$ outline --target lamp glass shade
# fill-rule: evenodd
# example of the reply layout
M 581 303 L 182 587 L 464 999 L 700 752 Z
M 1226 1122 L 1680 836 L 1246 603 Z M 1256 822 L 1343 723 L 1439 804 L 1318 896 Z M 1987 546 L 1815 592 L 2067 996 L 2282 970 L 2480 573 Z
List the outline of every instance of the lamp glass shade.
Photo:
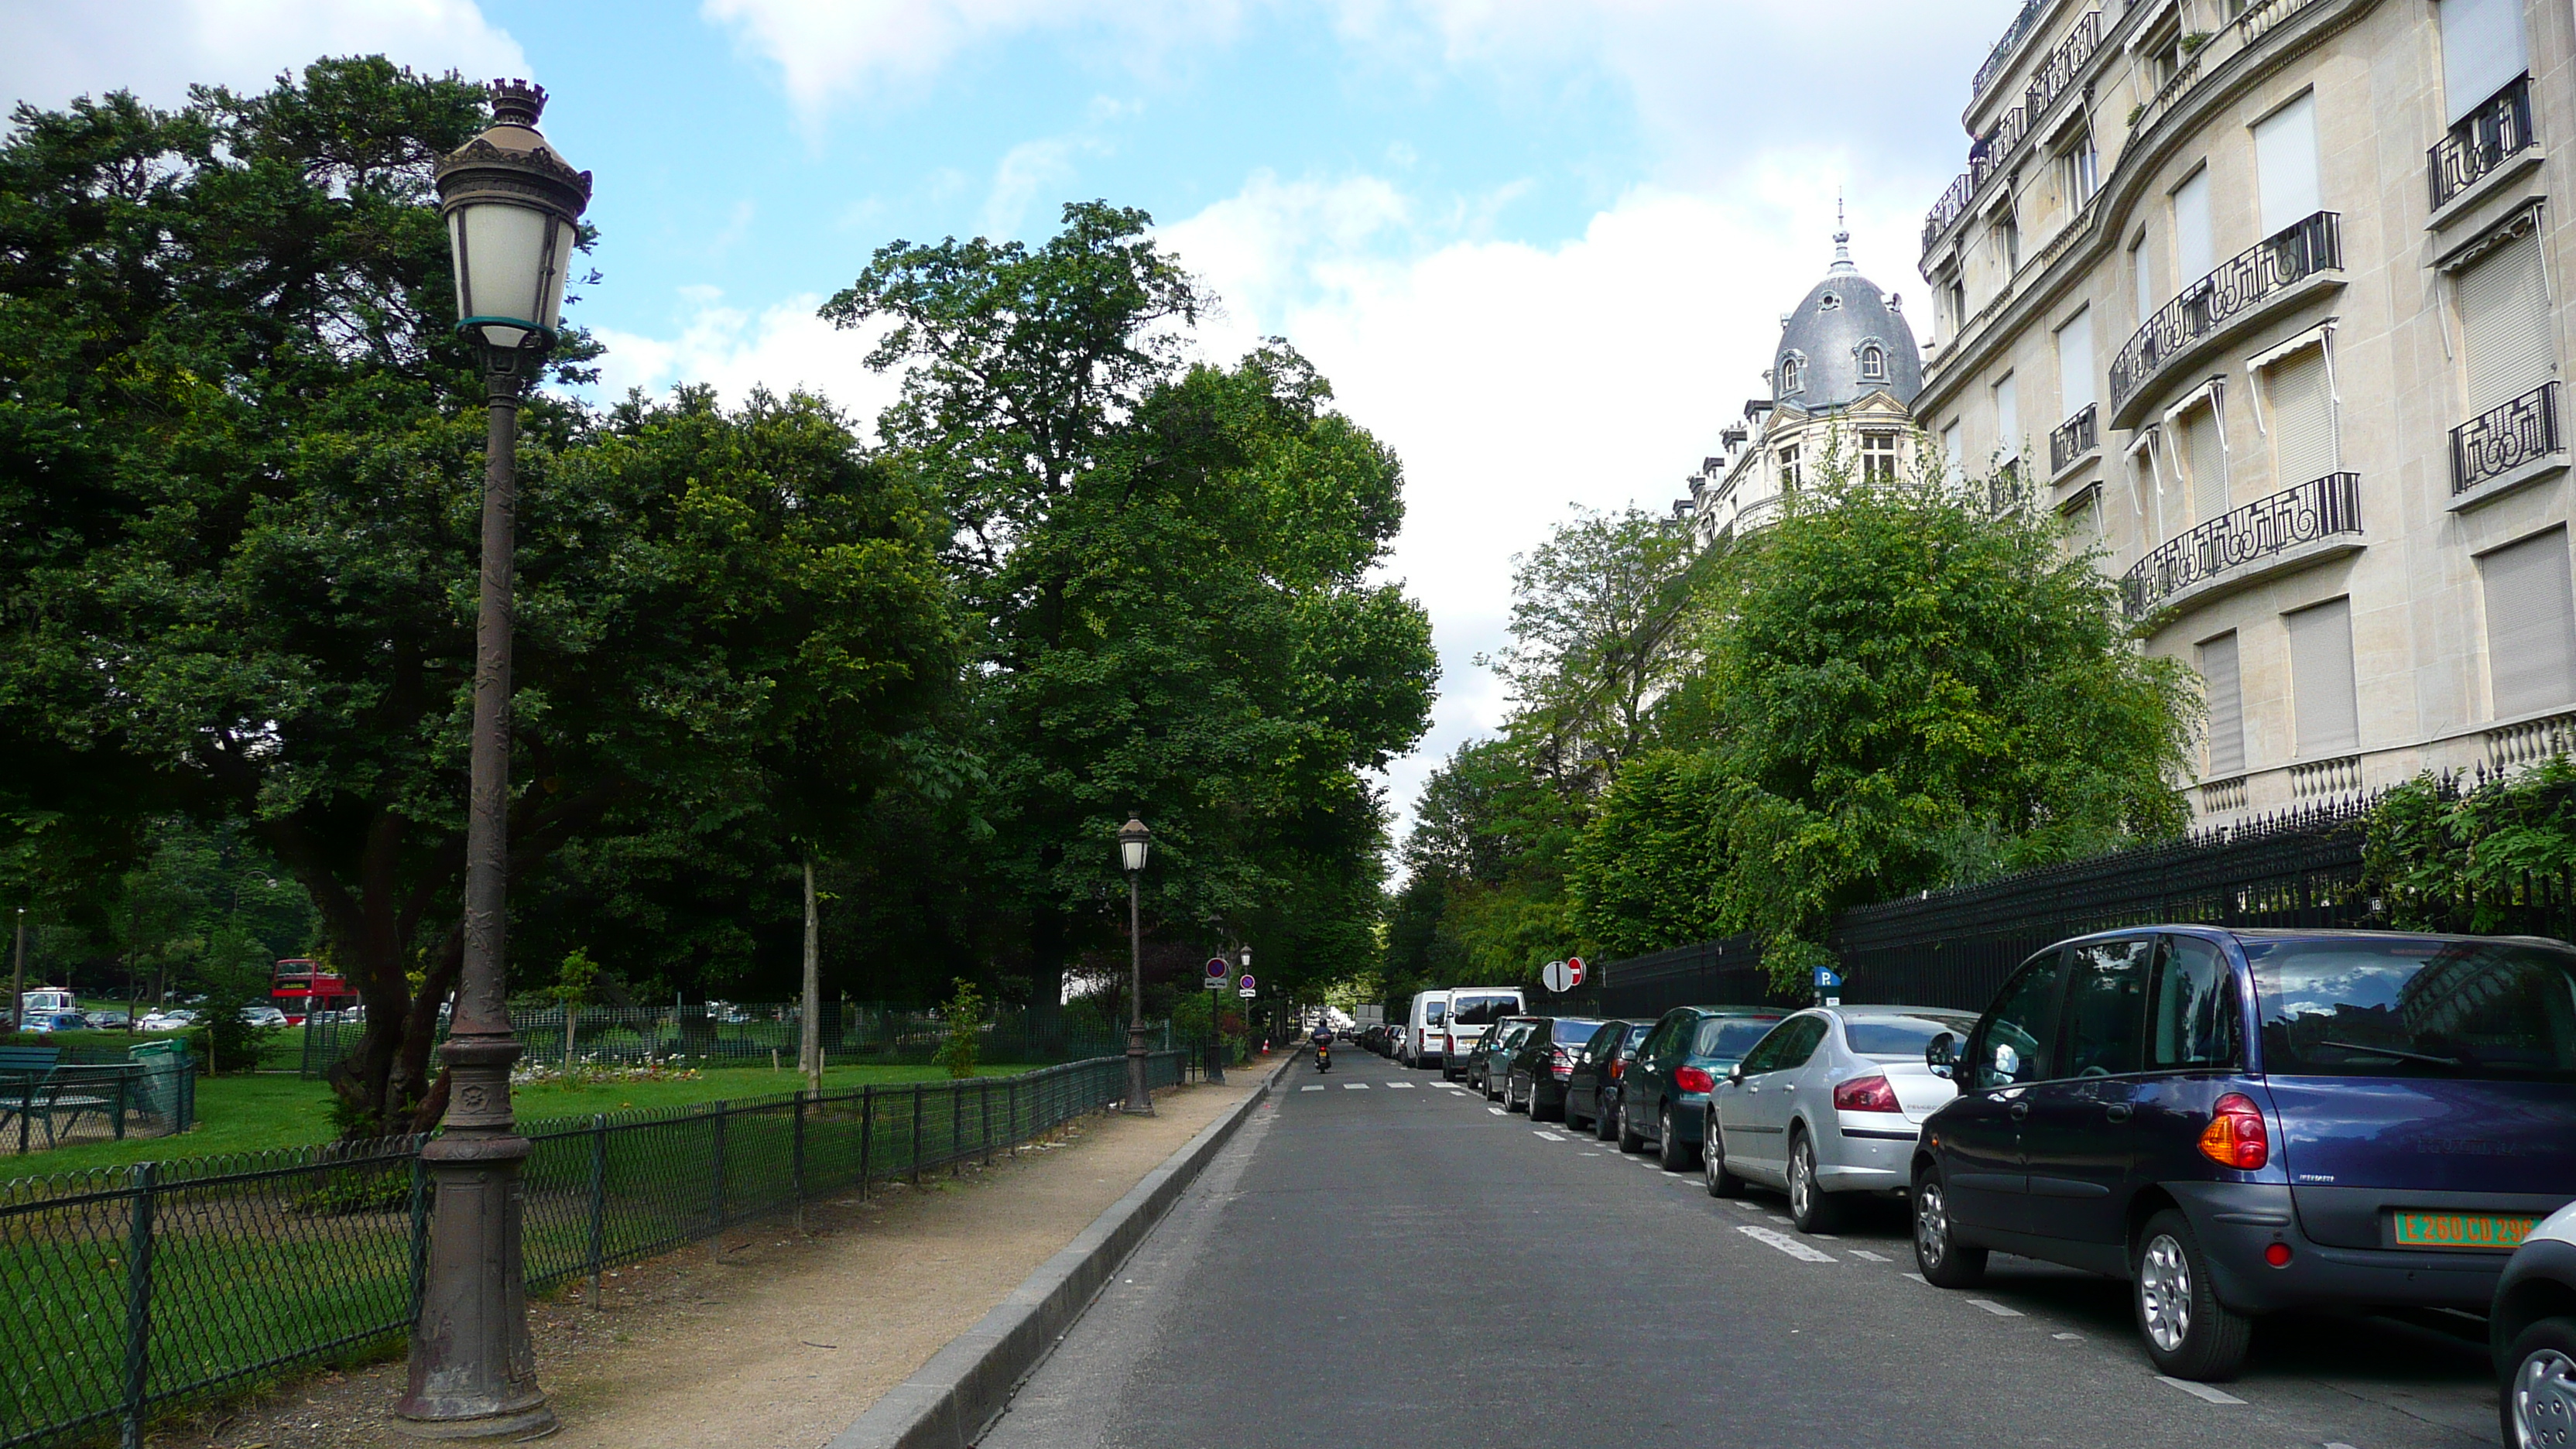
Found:
M 1150 842 L 1142 838 L 1122 838 L 1119 842 L 1124 869 L 1131 873 L 1141 871 L 1145 865 Z
M 449 214 L 460 317 L 480 326 L 486 341 L 498 347 L 516 347 L 531 331 L 552 335 L 557 326 L 575 237 L 572 223 L 542 209 L 501 200 L 476 200 L 454 207 Z

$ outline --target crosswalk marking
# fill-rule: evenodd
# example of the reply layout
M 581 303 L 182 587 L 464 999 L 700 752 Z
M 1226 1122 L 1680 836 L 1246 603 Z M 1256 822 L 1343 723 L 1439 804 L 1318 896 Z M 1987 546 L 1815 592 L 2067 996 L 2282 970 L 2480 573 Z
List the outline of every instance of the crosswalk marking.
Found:
M 1834 1257 L 1798 1239 L 1758 1225 L 1747 1224 L 1738 1226 L 1737 1231 L 1800 1261 L 1815 1263 L 1833 1263 L 1837 1261 Z
M 1533 1129 L 1534 1135 L 1542 1139 L 1553 1142 L 1562 1142 L 1568 1140 L 1554 1132 L 1538 1129 Z
M 1305 1085 L 1298 1088 L 1302 1092 L 1319 1092 L 1326 1089 L 1320 1085 Z
M 1971 1298 L 1965 1301 L 1997 1317 L 2015 1317 L 2024 1316 L 2020 1311 L 1991 1300 Z
M 1500 1116 L 1507 1115 L 1502 1107 L 1488 1105 L 1486 1109 L 1490 1114 Z
M 1928 1279 L 1921 1274 L 1916 1272 L 1907 1272 L 1900 1275 L 1907 1279 L 1929 1287 Z
M 1854 1256 L 1871 1262 L 1884 1263 L 1892 1261 L 1890 1258 L 1868 1250 L 1855 1248 L 1847 1250 Z
M 1343 1090 L 1365 1090 L 1369 1089 L 1370 1084 L 1363 1082 L 1348 1082 L 1343 1084 Z
M 2159 1381 L 2181 1390 L 2213 1405 L 2232 1406 L 2244 1406 L 2247 1401 L 2224 1392 L 2208 1385 L 2164 1375 L 2155 1375 Z
M 1414 1089 L 1418 1084 L 1408 1081 L 1398 1081 L 1387 1084 L 1389 1088 L 1399 1090 Z

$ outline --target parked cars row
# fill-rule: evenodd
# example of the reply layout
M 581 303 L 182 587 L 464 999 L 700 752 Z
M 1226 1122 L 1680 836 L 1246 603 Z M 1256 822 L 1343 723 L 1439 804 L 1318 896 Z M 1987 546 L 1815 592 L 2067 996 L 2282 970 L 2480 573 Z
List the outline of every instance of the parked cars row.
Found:
M 2508 1444 L 2563 1442 L 2576 1424 L 2576 945 L 2540 939 L 2172 926 L 2111 931 L 2050 946 L 2018 966 L 1982 1013 L 1913 1006 L 1675 1007 L 1652 1022 L 1492 1011 L 1473 1040 L 1423 996 L 1379 1049 L 1417 1066 L 1433 1062 L 1509 1108 L 1585 1126 L 1678 1172 L 1697 1165 L 1712 1196 L 1740 1195 L 1754 1184 L 1784 1192 L 1798 1228 L 1825 1233 L 1862 1194 L 1907 1202 L 1917 1268 L 1932 1285 L 1970 1288 L 1999 1250 L 2125 1279 L 2146 1353 L 2163 1374 L 2222 1381 L 2241 1370 L 2256 1317 L 2295 1309 L 2443 1307 L 2489 1314 Z

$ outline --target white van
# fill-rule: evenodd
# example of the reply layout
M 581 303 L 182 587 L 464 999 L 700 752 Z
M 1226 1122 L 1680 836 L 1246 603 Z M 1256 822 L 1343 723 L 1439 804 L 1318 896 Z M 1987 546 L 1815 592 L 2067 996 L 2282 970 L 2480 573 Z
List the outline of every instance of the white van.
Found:
M 1449 994 L 1445 989 L 1419 992 L 1412 998 L 1403 1035 L 1396 1051 L 1402 1065 L 1419 1068 L 1440 1060 Z
M 1473 1049 L 1491 1026 L 1507 1017 L 1525 1014 L 1524 994 L 1519 987 L 1490 987 L 1486 988 L 1452 988 L 1447 994 L 1447 1019 L 1441 1049 L 1443 1079 L 1456 1080 L 1464 1070 L 1464 1055 Z

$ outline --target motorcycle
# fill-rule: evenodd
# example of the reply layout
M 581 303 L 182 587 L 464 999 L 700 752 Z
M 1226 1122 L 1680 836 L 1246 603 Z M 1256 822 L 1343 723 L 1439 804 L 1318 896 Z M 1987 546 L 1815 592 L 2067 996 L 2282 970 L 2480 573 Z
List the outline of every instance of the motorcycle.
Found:
M 1329 1072 L 1330 1050 L 1328 1043 L 1318 1043 L 1315 1047 L 1317 1069 L 1319 1073 Z

